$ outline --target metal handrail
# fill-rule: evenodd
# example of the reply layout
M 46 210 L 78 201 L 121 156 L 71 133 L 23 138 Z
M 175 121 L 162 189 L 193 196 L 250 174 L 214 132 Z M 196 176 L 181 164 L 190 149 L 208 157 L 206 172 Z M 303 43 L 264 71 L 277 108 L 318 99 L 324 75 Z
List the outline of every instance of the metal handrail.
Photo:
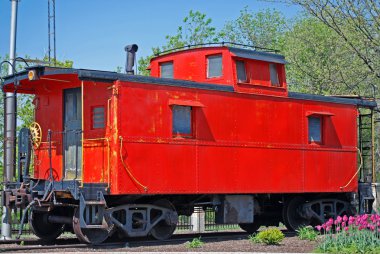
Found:
M 180 47 L 169 49 L 161 52 L 157 52 L 153 55 L 158 56 L 186 49 L 198 48 L 208 46 L 214 46 L 212 45 L 219 46 L 228 46 L 226 45 L 238 46 L 244 48 L 249 48 L 254 50 L 258 50 L 264 52 L 278 53 L 281 51 L 274 49 L 268 48 L 251 45 L 244 44 L 232 42 L 226 42 L 222 41 L 224 42 L 217 42 L 201 43 L 197 44 L 187 45 Z

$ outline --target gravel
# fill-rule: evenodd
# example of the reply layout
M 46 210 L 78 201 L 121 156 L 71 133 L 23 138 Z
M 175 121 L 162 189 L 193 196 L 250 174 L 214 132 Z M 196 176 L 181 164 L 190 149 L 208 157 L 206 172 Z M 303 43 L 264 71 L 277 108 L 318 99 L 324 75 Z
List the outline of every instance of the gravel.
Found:
M 311 253 L 316 247 L 319 242 L 313 241 L 300 240 L 295 236 L 288 236 L 278 245 L 269 245 L 252 243 L 246 237 L 242 238 L 230 240 L 204 240 L 204 244 L 199 248 L 189 248 L 187 242 L 177 243 L 154 244 L 144 245 L 142 242 L 139 247 L 132 243 L 128 248 L 128 244 L 123 248 L 93 248 L 89 247 L 83 248 L 69 248 L 61 247 L 57 249 L 32 249 L 20 251 L 18 253 L 32 253 L 81 252 L 159 252 L 163 253 L 168 252 L 254 252 L 277 253 Z M 0 244 L 0 252 L 8 251 L 13 253 L 12 247 L 22 246 L 15 244 Z

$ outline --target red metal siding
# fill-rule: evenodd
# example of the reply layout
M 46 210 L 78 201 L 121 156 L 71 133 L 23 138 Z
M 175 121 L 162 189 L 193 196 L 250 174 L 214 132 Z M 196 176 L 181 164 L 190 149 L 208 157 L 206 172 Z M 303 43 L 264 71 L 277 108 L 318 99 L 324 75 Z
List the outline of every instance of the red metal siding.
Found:
M 357 111 L 355 106 L 272 97 L 159 86 L 153 85 L 121 82 L 118 91 L 118 135 L 123 136 L 123 153 L 135 178 L 148 187 L 148 193 L 270 193 L 297 192 L 341 192 L 340 187 L 345 185 L 356 171 L 356 119 Z M 194 139 L 172 137 L 172 117 L 169 99 L 192 101 L 200 103 L 205 107 L 194 106 L 195 135 Z M 323 116 L 325 144 L 308 144 L 307 115 L 311 112 L 330 112 L 333 116 Z M 111 184 L 113 193 L 138 193 L 143 192 L 142 188 L 132 181 L 120 163 L 118 173 L 112 178 L 118 182 Z M 357 189 L 354 182 L 343 191 L 351 191 Z

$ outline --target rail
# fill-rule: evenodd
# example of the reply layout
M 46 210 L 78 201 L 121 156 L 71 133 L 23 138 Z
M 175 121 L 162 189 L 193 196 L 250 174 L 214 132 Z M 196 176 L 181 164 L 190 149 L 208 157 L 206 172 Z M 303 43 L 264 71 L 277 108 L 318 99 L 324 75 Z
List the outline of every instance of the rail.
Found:
M 244 44 L 232 42 L 210 42 L 208 43 L 201 43 L 197 44 L 187 45 L 180 47 L 170 49 L 160 52 L 156 52 L 155 55 L 156 56 L 164 55 L 165 54 L 174 52 L 186 49 L 198 48 L 210 46 L 229 46 L 229 45 L 233 46 L 237 46 L 243 48 L 247 48 L 264 52 L 274 53 L 278 53 L 281 51 L 274 49 L 268 48 L 251 45 Z

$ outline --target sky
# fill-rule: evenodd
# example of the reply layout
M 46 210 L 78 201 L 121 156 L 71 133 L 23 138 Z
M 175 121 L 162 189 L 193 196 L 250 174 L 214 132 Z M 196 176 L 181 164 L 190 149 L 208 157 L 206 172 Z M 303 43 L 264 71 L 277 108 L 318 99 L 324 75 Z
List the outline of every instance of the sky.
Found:
M 73 60 L 75 68 L 115 71 L 118 66 L 124 66 L 126 57 L 124 46 L 134 43 L 138 44 L 137 58 L 151 54 L 151 48 L 165 44 L 165 36 L 169 34 L 175 34 L 178 26 L 182 24 L 183 18 L 187 16 L 190 10 L 199 11 L 208 15 L 212 20 L 212 25 L 219 29 L 229 20 L 235 20 L 239 15 L 241 10 L 246 6 L 253 12 L 258 12 L 267 8 L 276 9 L 283 12 L 285 16 L 291 18 L 299 14 L 300 9 L 289 5 L 264 1 L 244 0 L 144 0 L 137 1 L 124 0 L 56 0 L 56 48 L 58 60 Z M 47 0 L 20 0 L 18 7 L 17 42 L 16 49 L 18 56 L 28 56 L 34 58 L 41 58 L 47 53 L 48 45 L 48 27 Z M 0 0 L 0 56 L 4 56 L 9 53 L 9 43 L 11 4 L 11 0 Z

